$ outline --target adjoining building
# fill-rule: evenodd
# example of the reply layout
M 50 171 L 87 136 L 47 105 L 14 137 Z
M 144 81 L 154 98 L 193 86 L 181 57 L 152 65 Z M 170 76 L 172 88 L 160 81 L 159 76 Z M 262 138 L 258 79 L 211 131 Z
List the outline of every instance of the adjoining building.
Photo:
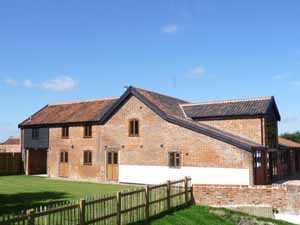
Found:
M 21 145 L 20 140 L 19 138 L 11 137 L 9 138 L 5 141 L 1 143 L 0 144 L 0 153 L 20 153 L 21 151 Z

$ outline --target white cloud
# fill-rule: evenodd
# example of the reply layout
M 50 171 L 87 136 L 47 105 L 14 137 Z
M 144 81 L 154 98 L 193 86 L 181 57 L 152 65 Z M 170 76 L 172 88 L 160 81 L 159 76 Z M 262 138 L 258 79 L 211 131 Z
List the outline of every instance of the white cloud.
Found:
M 67 76 L 62 76 L 64 77 L 54 79 L 43 83 L 41 85 L 42 88 L 51 90 L 56 91 L 64 91 L 73 89 L 76 85 L 76 83 L 71 77 Z
M 5 83 L 10 86 L 16 86 L 17 85 L 17 81 L 13 79 L 8 78 L 8 79 L 5 80 Z
M 64 91 L 65 91 L 73 89 L 77 85 L 76 81 L 72 78 L 68 76 L 64 76 L 56 78 L 55 79 L 39 83 L 35 83 L 30 80 L 25 80 L 23 84 L 24 84 L 25 87 L 30 88 L 39 88 L 54 91 L 59 91 L 57 92 Z
M 34 87 L 34 85 L 32 81 L 30 80 L 25 80 L 23 83 L 25 87 L 30 88 Z
M 161 28 L 161 31 L 164 33 L 170 33 L 168 34 L 176 33 L 178 30 L 178 26 L 175 24 L 169 24 L 171 25 L 167 25 Z
M 198 65 L 194 67 L 189 71 L 188 76 L 189 78 L 198 79 L 203 77 L 206 71 L 204 67 L 200 65 Z

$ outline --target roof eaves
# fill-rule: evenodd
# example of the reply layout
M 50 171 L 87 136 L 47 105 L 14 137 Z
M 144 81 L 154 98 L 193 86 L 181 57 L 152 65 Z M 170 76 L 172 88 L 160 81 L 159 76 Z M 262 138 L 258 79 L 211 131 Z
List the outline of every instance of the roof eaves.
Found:
M 26 119 L 19 124 L 18 125 L 19 128 L 23 128 L 27 126 L 23 124 L 26 122 L 36 115 L 49 106 L 49 104 L 48 104 L 46 105 L 36 112 Z

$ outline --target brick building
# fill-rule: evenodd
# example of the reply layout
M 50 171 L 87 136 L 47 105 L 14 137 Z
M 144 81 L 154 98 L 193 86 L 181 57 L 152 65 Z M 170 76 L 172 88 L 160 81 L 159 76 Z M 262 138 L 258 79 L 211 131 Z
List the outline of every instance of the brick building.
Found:
M 294 153 L 289 155 L 287 160 L 278 162 L 281 152 L 298 152 L 298 148 L 290 149 L 292 143 L 287 143 L 286 149 L 279 149 L 277 122 L 281 120 L 274 97 L 201 103 L 193 103 L 139 88 L 130 87 L 118 98 L 114 98 L 50 105 L 46 106 L 20 124 L 22 140 L 22 148 L 27 174 L 42 173 L 47 173 L 49 177 L 63 177 L 75 180 L 114 181 L 133 183 L 158 183 L 167 180 L 185 176 L 191 176 L 194 183 L 207 184 L 265 184 L 279 178 L 279 169 L 286 167 L 291 169 L 284 169 L 293 174 L 298 166 L 289 167 L 291 162 L 299 166 Z M 280 177 L 288 176 L 288 172 L 280 172 Z
M 20 138 L 17 138 L 11 137 L 9 138 L 5 141 L 1 143 L 0 144 L 0 153 L 20 153 L 21 151 L 21 149 Z

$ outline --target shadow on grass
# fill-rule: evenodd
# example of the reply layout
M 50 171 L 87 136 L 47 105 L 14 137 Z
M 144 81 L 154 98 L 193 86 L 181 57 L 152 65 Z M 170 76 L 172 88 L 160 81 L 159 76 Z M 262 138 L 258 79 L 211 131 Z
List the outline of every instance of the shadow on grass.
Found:
M 68 196 L 68 194 L 63 192 L 37 192 L 33 193 L 29 193 L 7 194 L 0 194 L 0 215 L 20 213 L 22 209 L 23 210 L 24 210 L 41 206 L 45 206 L 51 204 L 59 203 L 60 202 L 65 201 Z
M 131 225 L 138 225 L 149 224 L 153 221 L 164 217 L 168 215 L 171 215 L 176 212 L 182 210 L 187 209 L 193 205 L 194 204 L 190 204 L 187 206 L 182 206 L 176 207 L 168 211 L 163 212 L 157 215 L 150 218 L 148 222 L 146 221 L 142 221 L 134 223 L 129 224 Z

